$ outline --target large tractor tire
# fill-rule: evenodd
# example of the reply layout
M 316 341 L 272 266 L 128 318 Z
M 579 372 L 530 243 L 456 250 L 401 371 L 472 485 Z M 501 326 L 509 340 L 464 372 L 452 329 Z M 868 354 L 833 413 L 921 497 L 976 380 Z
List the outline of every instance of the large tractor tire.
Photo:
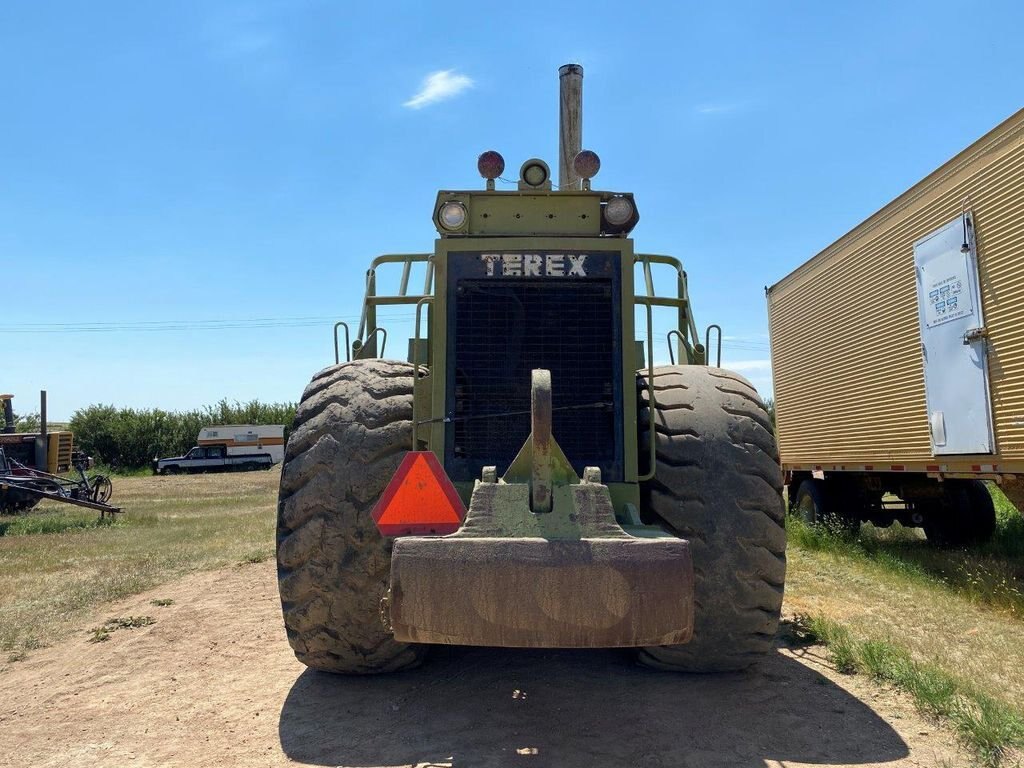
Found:
M 379 534 L 370 512 L 412 444 L 413 365 L 384 360 L 362 360 L 330 367 L 317 374 L 304 392 L 286 448 L 279 493 L 277 537 L 277 554 L 279 589 L 288 639 L 298 659 L 312 669 L 349 674 L 392 672 L 418 664 L 427 646 L 397 643 L 381 620 L 381 600 L 389 585 L 392 542 Z
M 655 405 L 652 418 L 645 377 L 640 376 L 640 459 L 642 472 L 648 460 L 648 431 L 653 420 L 657 452 L 656 477 L 641 484 L 642 516 L 690 542 L 695 578 L 695 627 L 689 644 L 646 648 L 640 652 L 641 662 L 660 669 L 701 672 L 740 670 L 757 661 L 771 648 L 780 617 L 785 577 L 785 536 L 781 470 L 771 421 L 756 391 L 742 376 L 726 370 L 701 366 L 662 366 L 654 369 Z

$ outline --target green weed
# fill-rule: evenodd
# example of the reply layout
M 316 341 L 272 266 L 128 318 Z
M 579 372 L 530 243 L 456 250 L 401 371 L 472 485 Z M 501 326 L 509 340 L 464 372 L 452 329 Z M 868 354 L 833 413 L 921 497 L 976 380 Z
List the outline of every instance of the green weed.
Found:
M 120 629 L 134 629 L 152 625 L 156 622 L 151 616 L 129 616 L 127 617 L 115 617 L 107 620 L 100 626 L 89 630 L 90 637 L 89 642 L 97 643 L 109 640 L 111 633 Z
M 265 547 L 248 551 L 241 559 L 239 564 L 256 564 L 264 562 L 271 556 L 271 551 Z

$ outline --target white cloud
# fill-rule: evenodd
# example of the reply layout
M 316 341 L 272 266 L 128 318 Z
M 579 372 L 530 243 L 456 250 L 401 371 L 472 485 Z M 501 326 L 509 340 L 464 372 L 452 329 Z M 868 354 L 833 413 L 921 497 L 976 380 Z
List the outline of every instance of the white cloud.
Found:
M 221 42 L 220 53 L 227 57 L 241 57 L 263 53 L 276 47 L 276 39 L 269 33 L 257 31 L 240 31 L 225 38 Z
M 694 111 L 698 114 L 706 115 L 723 114 L 737 111 L 741 105 L 728 103 L 707 103 L 695 106 Z
M 472 86 L 474 82 L 470 77 L 455 73 L 455 70 L 442 70 L 431 73 L 425 78 L 419 91 L 410 99 L 402 104 L 406 107 L 412 109 L 419 109 L 434 103 L 452 98 Z
M 723 367 L 739 372 L 752 372 L 771 371 L 771 361 L 767 359 L 755 359 L 753 360 L 744 360 L 724 362 Z
M 768 333 L 757 333 L 734 335 L 727 334 L 722 338 L 726 341 L 757 342 L 767 341 L 769 337 Z

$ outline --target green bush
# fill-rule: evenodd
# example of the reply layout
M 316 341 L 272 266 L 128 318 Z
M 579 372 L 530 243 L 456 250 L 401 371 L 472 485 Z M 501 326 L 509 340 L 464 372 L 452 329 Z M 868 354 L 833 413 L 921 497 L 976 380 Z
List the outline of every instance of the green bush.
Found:
M 116 408 L 111 405 L 93 405 L 76 411 L 68 426 L 74 434 L 76 446 L 101 464 L 118 469 L 130 469 L 148 466 L 153 458 L 180 455 L 194 445 L 201 427 L 225 424 L 284 424 L 286 436 L 293 420 L 296 406 L 292 403 L 264 403 L 256 400 L 245 403 L 221 401 L 214 405 L 186 412 L 174 412 L 157 409 Z
M 15 427 L 15 431 L 21 433 L 34 433 L 39 431 L 40 425 L 40 413 L 20 414 L 14 413 Z

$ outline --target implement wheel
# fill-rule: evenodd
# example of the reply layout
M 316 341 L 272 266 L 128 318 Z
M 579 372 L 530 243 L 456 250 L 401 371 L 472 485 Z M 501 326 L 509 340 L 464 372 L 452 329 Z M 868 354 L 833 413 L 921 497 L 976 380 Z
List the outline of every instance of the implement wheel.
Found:
M 0 491 L 0 514 L 8 514 L 13 515 L 27 512 L 39 504 L 42 498 L 28 492 L 8 488 L 6 491 Z
M 313 377 L 302 398 L 286 448 L 279 493 L 277 536 L 278 581 L 288 638 L 298 660 L 316 670 L 354 674 L 390 672 L 418 664 L 427 646 L 397 643 L 381 620 L 381 601 L 389 584 L 392 542 L 380 536 L 370 513 L 412 443 L 413 366 L 399 361 L 363 360 L 330 367 Z
M 653 417 L 657 451 L 656 476 L 641 485 L 642 516 L 690 542 L 695 578 L 695 628 L 690 644 L 644 648 L 639 655 L 643 663 L 661 669 L 705 672 L 743 669 L 759 659 L 771 648 L 780 615 L 785 577 L 785 537 L 781 471 L 771 421 L 754 388 L 743 377 L 724 369 L 696 366 L 661 366 L 654 369 L 655 401 Z M 645 376 L 640 376 L 640 472 L 647 470 L 648 434 L 651 417 Z

